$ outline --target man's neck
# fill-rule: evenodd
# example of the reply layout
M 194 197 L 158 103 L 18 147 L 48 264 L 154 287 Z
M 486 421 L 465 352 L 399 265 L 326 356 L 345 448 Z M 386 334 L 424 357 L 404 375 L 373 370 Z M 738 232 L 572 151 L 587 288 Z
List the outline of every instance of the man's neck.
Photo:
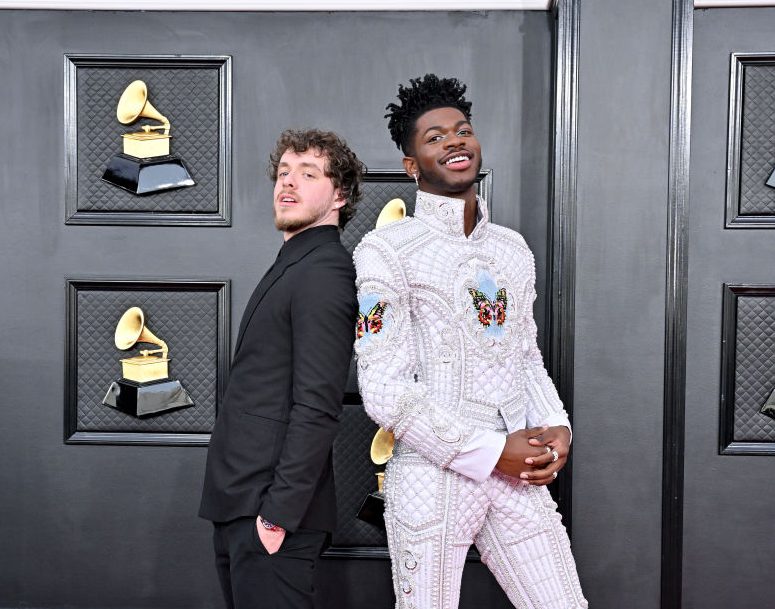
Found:
M 472 199 L 467 197 L 465 200 L 464 217 L 464 233 L 466 237 L 470 236 L 476 226 L 478 211 L 478 203 L 475 194 Z
M 293 237 L 305 231 L 318 226 L 338 226 L 339 219 L 337 214 L 335 218 L 326 218 L 322 220 L 295 230 L 283 232 L 283 237 L 286 242 Z

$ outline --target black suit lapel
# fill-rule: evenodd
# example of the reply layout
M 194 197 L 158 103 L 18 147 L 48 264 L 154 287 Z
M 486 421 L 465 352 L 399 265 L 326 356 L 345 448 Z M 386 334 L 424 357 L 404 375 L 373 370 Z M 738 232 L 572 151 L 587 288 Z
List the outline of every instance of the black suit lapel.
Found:
M 260 281 L 250 298 L 242 318 L 235 345 L 234 356 L 238 353 L 245 332 L 258 306 L 269 291 L 282 276 L 287 269 L 301 260 L 319 246 L 332 241 L 339 242 L 339 233 L 335 227 L 316 227 L 305 231 L 294 237 L 286 243 L 283 249 L 275 262 Z
M 282 275 L 286 269 L 288 265 L 280 264 L 278 260 L 266 273 L 257 286 L 250 298 L 242 318 L 238 334 L 234 353 L 236 354 L 241 343 L 244 333 L 255 310 L 267 292 Z

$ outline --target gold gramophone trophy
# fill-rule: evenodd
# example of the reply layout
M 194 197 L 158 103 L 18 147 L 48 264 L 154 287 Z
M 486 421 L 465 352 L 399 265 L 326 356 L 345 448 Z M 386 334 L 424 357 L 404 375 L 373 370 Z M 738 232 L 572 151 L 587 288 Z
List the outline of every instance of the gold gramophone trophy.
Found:
M 145 326 L 143 310 L 138 307 L 131 307 L 121 317 L 116 327 L 114 340 L 116 347 L 122 350 L 130 349 L 137 343 L 150 343 L 160 347 L 156 349 L 141 350 L 139 355 L 121 360 L 122 366 L 122 379 L 112 382 L 102 403 L 137 417 L 143 417 L 193 405 L 191 398 L 178 380 L 169 380 L 168 375 L 168 345 Z
M 383 492 L 384 472 L 377 472 L 377 491 L 369 493 L 365 498 L 358 512 L 357 517 L 364 521 L 384 529 L 384 496 Z M 380 427 L 372 440 L 370 451 L 371 460 L 376 465 L 384 465 L 393 455 L 394 435 Z
M 369 493 L 365 498 L 357 514 L 359 519 L 384 529 L 384 496 L 383 492 L 384 472 L 377 472 L 377 491 Z M 376 465 L 384 465 L 393 456 L 394 434 L 380 427 L 373 438 L 370 449 L 370 455 L 372 462 Z M 391 200 L 384 206 L 379 215 L 375 227 L 379 228 L 389 223 L 403 219 L 406 215 L 406 206 L 402 199 L 396 198 Z
M 159 121 L 162 125 L 143 125 L 140 131 L 122 134 L 123 152 L 112 157 L 108 163 L 102 179 L 107 182 L 137 195 L 147 195 L 157 192 L 192 186 L 196 184 L 179 156 L 170 154 L 170 121 L 148 101 L 148 91 L 145 82 L 135 79 L 124 91 L 119 100 L 116 114 L 119 122 L 126 125 L 133 123 L 139 118 L 146 118 Z

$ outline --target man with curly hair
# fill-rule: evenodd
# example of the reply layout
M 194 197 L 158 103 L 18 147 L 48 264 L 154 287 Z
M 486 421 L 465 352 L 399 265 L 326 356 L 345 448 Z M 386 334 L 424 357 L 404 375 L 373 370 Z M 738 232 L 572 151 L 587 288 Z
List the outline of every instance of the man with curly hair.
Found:
M 340 242 L 339 228 L 354 214 L 365 167 L 335 133 L 313 130 L 282 133 L 270 158 L 269 174 L 274 183 L 274 222 L 285 238 L 276 260 L 258 284 L 247 305 L 239 328 L 229 380 L 210 442 L 199 516 L 213 521 L 216 567 L 228 609 L 308 609 L 313 607 L 313 570 L 329 533 L 334 528 L 336 513 L 331 447 L 336 436 L 353 343 L 352 327 L 357 308 L 352 260 Z
M 395 435 L 394 453 L 385 473 L 385 516 L 397 609 L 457 609 L 461 575 L 472 542 L 516 608 L 571 609 L 586 608 L 565 528 L 546 487 L 566 462 L 570 441 L 570 423 L 538 352 L 533 311 L 535 271 L 532 253 L 519 233 L 490 223 L 487 202 L 477 196 L 476 181 L 482 162 L 481 147 L 471 124 L 471 103 L 464 98 L 466 87 L 457 80 L 430 74 L 399 87 L 399 103 L 387 106 L 391 137 L 404 154 L 404 168 L 418 183 L 415 215 L 377 229 L 365 237 L 354 253 L 360 312 L 369 330 L 356 340 L 360 389 L 366 410 L 375 421 Z

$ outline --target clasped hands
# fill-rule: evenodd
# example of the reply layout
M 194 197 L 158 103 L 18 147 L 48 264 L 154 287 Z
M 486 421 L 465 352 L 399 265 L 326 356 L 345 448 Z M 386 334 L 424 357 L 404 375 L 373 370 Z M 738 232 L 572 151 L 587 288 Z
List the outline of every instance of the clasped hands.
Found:
M 508 434 L 502 454 L 496 465 L 496 469 L 502 473 L 522 480 L 525 484 L 538 485 L 546 485 L 552 482 L 565 464 L 569 453 L 570 435 L 569 429 L 564 426 L 558 426 L 548 427 L 545 426 L 520 430 Z M 557 456 L 555 460 L 555 451 Z

